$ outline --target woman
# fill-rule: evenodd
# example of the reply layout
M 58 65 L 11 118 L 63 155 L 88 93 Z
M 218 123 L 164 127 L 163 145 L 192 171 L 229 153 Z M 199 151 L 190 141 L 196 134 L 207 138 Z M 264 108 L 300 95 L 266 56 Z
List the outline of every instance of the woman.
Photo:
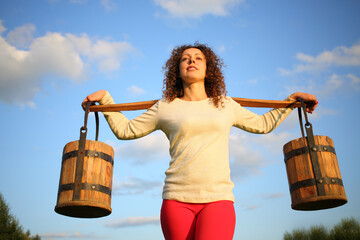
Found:
M 163 97 L 146 112 L 130 121 L 120 113 L 104 113 L 110 127 L 116 136 L 120 139 L 134 139 L 142 137 L 156 130 L 163 130 L 170 142 L 170 149 L 171 161 L 167 170 L 163 192 L 163 202 L 161 210 L 161 224 L 165 240 L 206 240 L 217 239 L 227 240 L 233 238 L 235 224 L 234 197 L 232 192 L 233 186 L 230 176 L 228 145 L 230 130 L 232 126 L 254 133 L 268 133 L 277 127 L 293 109 L 274 109 L 260 116 L 242 107 L 226 95 L 224 79 L 221 69 L 224 64 L 207 45 L 197 44 L 191 45 L 184 45 L 174 49 L 170 58 L 164 66 L 165 73 Z M 113 100 L 107 91 L 102 90 L 89 95 L 83 102 L 83 106 L 89 101 L 97 101 L 101 104 L 114 104 Z M 308 103 L 308 112 L 315 110 L 317 103 L 315 96 L 305 93 L 294 93 L 288 98 L 294 100 L 300 97 Z

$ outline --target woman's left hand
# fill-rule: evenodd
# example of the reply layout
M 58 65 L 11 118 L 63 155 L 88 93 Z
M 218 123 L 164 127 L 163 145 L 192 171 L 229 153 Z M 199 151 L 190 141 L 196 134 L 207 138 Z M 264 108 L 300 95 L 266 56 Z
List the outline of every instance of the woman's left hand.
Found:
M 316 108 L 318 104 L 318 102 L 315 96 L 314 95 L 302 92 L 296 92 L 292 94 L 291 94 L 289 98 L 292 100 L 296 100 L 300 98 L 302 98 L 306 104 L 307 108 L 308 109 L 306 109 L 308 113 L 312 113 Z

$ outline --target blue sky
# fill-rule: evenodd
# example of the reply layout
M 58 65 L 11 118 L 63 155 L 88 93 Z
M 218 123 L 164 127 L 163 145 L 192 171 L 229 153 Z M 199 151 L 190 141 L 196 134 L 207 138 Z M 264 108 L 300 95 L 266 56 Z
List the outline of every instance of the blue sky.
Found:
M 257 1 L 253 0 L 144 0 L 137 1 L 95 0 L 13 0 L 0 2 L 0 108 L 1 142 L 0 189 L 14 214 L 25 228 L 47 240 L 100 239 L 153 240 L 162 239 L 159 217 L 163 179 L 169 161 L 168 144 L 163 133 L 157 132 L 135 141 L 118 141 L 112 134 L 104 118 L 100 119 L 100 140 L 113 146 L 115 153 L 112 205 L 112 215 L 97 219 L 78 219 L 61 216 L 54 212 L 60 174 L 62 150 L 66 143 L 78 139 L 83 120 L 83 111 L 80 105 L 85 96 L 97 90 L 107 89 L 118 103 L 148 100 L 161 98 L 163 73 L 162 68 L 174 46 L 197 41 L 209 44 L 225 62 L 224 72 L 229 96 L 262 99 L 283 99 L 294 91 L 305 91 L 315 94 L 319 101 L 318 110 L 309 116 L 316 135 L 325 135 L 333 138 L 348 201 L 346 205 L 329 210 L 302 212 L 292 210 L 282 150 L 283 144 L 301 136 L 296 110 L 272 134 L 256 135 L 233 129 L 230 138 L 230 157 L 237 217 L 235 239 L 281 239 L 285 231 L 320 224 L 331 227 L 343 218 L 354 217 L 360 221 L 359 165 L 359 149 L 360 56 L 360 2 L 356 0 Z M 94 120 L 90 115 L 88 139 L 94 139 Z M 129 119 L 139 115 L 141 111 L 125 112 Z M 268 110 L 251 108 L 253 112 L 262 113 Z

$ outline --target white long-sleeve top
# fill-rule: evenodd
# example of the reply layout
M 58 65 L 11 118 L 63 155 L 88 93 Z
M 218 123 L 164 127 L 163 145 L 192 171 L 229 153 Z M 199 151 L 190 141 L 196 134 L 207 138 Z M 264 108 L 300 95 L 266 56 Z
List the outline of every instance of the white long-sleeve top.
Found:
M 163 199 L 168 199 L 191 203 L 203 203 L 221 200 L 235 200 L 232 190 L 234 186 L 230 178 L 229 155 L 229 140 L 230 130 L 232 126 L 254 133 L 268 133 L 277 127 L 291 111 L 291 108 L 274 109 L 262 115 L 258 115 L 242 107 L 231 98 L 227 96 L 224 100 L 224 107 L 216 108 L 210 98 L 200 101 L 185 101 L 178 98 L 170 102 L 161 99 L 144 113 L 129 121 L 121 112 L 104 112 L 105 117 L 111 129 L 118 139 L 126 140 L 140 138 L 156 130 L 163 130 L 170 143 L 169 151 L 171 158 L 167 171 L 163 191 Z M 101 100 L 99 104 L 114 104 L 113 100 L 108 91 Z

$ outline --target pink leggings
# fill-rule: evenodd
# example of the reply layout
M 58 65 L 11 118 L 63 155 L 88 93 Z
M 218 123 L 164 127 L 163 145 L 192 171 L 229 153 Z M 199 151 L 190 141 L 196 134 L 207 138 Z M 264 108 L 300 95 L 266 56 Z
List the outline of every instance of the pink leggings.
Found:
M 233 202 L 227 200 L 201 204 L 185 203 L 172 200 L 163 200 L 161 211 L 161 224 L 164 236 L 166 240 L 232 240 L 235 227 L 235 212 Z

